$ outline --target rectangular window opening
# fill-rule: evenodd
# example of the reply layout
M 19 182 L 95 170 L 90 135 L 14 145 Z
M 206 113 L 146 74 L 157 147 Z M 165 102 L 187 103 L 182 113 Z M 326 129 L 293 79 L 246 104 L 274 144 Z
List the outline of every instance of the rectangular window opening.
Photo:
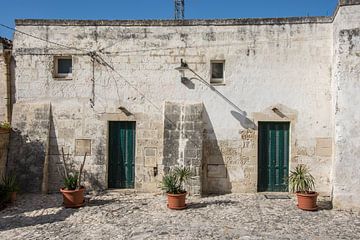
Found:
M 68 79 L 72 79 L 72 57 L 70 56 L 62 56 L 60 57 L 55 57 L 54 60 L 54 76 L 55 78 Z
M 223 60 L 218 61 L 218 60 L 216 61 L 211 61 L 211 76 L 210 83 L 213 84 L 224 84 L 225 72 L 225 61 Z

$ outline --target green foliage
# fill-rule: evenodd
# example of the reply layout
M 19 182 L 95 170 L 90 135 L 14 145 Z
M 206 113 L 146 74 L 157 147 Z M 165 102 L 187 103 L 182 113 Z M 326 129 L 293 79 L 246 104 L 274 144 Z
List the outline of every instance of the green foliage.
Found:
M 68 190 L 75 190 L 81 188 L 81 178 L 87 155 L 87 153 L 85 153 L 83 161 L 78 172 L 74 170 L 72 172 L 70 168 L 69 170 L 68 167 L 67 162 L 70 162 L 70 154 L 65 155 L 63 147 L 62 149 L 61 149 L 62 153 L 62 161 L 64 172 L 63 176 L 64 178 L 64 188 Z
M 74 175 L 69 175 L 68 177 L 64 178 L 64 183 L 66 191 L 67 190 L 75 190 L 78 186 L 78 175 L 76 174 Z
M 162 189 L 168 193 L 173 194 L 177 194 L 187 192 L 184 188 L 184 184 L 191 176 L 191 172 L 190 168 L 186 167 L 176 167 L 163 177 L 162 184 Z
M 303 164 L 299 164 L 293 171 L 290 171 L 290 174 L 288 180 L 291 192 L 298 192 L 307 193 L 314 190 L 315 188 L 315 180 L 313 176 L 311 175 L 307 166 Z
M 5 121 L 1 122 L 0 123 L 0 128 L 7 129 L 11 129 L 11 126 L 9 122 Z
M 5 188 L 7 192 L 15 192 L 19 191 L 19 187 L 16 179 L 16 175 L 13 173 L 9 173 L 11 174 L 7 174 L 2 177 L 2 181 Z

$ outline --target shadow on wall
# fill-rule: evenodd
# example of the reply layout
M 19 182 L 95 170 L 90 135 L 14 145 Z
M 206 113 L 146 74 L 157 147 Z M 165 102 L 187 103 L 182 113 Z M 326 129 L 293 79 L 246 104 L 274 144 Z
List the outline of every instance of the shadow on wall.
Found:
M 189 89 L 195 89 L 195 84 L 191 81 L 193 80 L 197 80 L 201 82 L 208 87 L 215 93 L 219 96 L 226 102 L 233 107 L 237 111 L 231 111 L 232 116 L 237 120 L 238 120 L 241 126 L 245 129 L 251 129 L 256 130 L 257 128 L 256 124 L 247 117 L 247 113 L 239 108 L 238 106 L 213 86 L 203 79 L 193 71 L 191 71 L 199 77 L 186 78 L 188 77 L 182 77 L 181 80 L 182 84 L 188 88 Z
M 203 162 L 202 167 L 203 171 L 202 188 L 204 194 L 224 194 L 231 193 L 232 187 L 229 178 L 228 173 L 223 156 L 210 119 L 208 113 L 204 107 L 203 116 L 204 127 L 203 146 Z
M 53 113 L 51 109 L 50 121 L 49 146 L 49 155 L 48 176 L 48 180 L 49 192 L 58 192 L 60 188 L 63 184 L 63 177 L 62 173 L 63 171 L 63 167 L 61 164 L 62 159 L 61 158 L 61 152 L 60 148 L 63 146 L 59 146 L 58 143 L 55 128 L 53 117 Z
M 41 190 L 43 174 L 43 170 L 45 155 L 45 147 L 43 143 L 39 141 L 35 140 L 30 140 L 29 135 L 22 135 L 20 131 L 15 129 L 11 131 L 11 134 L 9 148 L 9 155 L 7 161 L 6 168 L 7 172 L 15 172 L 19 183 L 20 191 L 25 192 L 40 192 Z
M 64 181 L 64 171 L 62 149 L 63 147 L 65 158 L 66 164 L 69 172 L 78 172 L 80 167 L 80 162 L 74 160 L 75 155 L 71 152 L 71 148 L 69 145 L 71 141 L 64 142 L 63 145 L 59 145 L 58 141 L 58 137 L 56 134 L 55 125 L 52 112 L 51 113 L 50 121 L 49 148 L 49 158 L 48 179 L 49 193 L 59 192 L 60 187 L 63 187 Z M 83 170 L 83 174 L 82 183 L 86 185 L 86 191 L 92 190 L 97 191 L 105 190 L 104 189 L 103 177 L 98 174 L 90 172 L 87 168 L 89 165 L 89 161 L 91 161 L 91 156 L 87 156 L 85 166 Z M 104 156 L 103 151 L 100 147 L 98 147 L 95 154 L 97 160 L 96 164 L 99 165 L 105 164 Z
M 235 111 L 231 111 L 232 116 L 237 120 L 238 120 L 241 126 L 245 129 L 250 129 L 257 130 L 257 127 L 255 123 L 248 118 L 247 117 L 247 113 L 245 112 L 240 113 L 240 112 Z

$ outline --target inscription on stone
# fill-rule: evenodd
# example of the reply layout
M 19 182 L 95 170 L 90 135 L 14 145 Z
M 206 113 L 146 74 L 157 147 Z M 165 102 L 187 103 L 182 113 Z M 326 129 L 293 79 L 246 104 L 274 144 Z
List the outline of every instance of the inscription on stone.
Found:
M 242 142 L 242 148 L 255 148 L 255 131 L 252 129 L 247 129 L 240 131 L 240 134 Z
M 86 152 L 88 154 L 86 155 L 91 155 L 91 139 L 76 139 L 75 142 L 75 155 L 78 156 L 84 156 Z

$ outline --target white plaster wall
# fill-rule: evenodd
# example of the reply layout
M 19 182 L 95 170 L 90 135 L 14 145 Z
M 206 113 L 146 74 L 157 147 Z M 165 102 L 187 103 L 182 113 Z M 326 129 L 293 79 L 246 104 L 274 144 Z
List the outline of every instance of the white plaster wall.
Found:
M 359 34 L 360 22 L 360 5 L 353 6 L 345 6 L 340 8 L 334 22 L 334 85 L 333 90 L 335 97 L 334 103 L 335 145 L 335 156 L 333 166 L 333 203 L 334 207 L 344 209 L 360 209 L 360 186 L 359 178 L 360 164 L 358 160 L 360 156 L 360 129 L 360 115 L 358 110 L 360 83 L 360 70 L 360 38 Z
M 16 63 L 16 102 L 44 99 L 51 101 L 55 110 L 57 105 L 66 106 L 69 112 L 75 111 L 80 103 L 83 111 L 88 113 L 81 124 L 92 125 L 93 131 L 90 136 L 94 138 L 105 138 L 106 124 L 98 124 L 103 113 L 120 113 L 119 106 L 124 106 L 133 113 L 142 114 L 149 118 L 162 119 L 164 102 L 203 102 L 212 126 L 209 137 L 227 141 L 239 141 L 242 127 L 239 121 L 232 116 L 231 111 L 238 111 L 198 80 L 192 80 L 196 87 L 191 90 L 181 83 L 179 74 L 174 68 L 179 66 L 182 57 L 194 71 L 209 82 L 210 72 L 210 60 L 226 60 L 226 85 L 214 87 L 246 113 L 251 121 L 254 114 L 264 111 L 272 106 L 281 105 L 295 113 L 296 117 L 291 137 L 295 147 L 290 164 L 308 163 L 318 181 L 318 190 L 326 195 L 330 193 L 330 183 L 331 157 L 316 155 L 316 138 L 332 138 L 331 77 L 333 36 L 331 23 L 295 24 L 224 26 L 154 26 L 150 27 L 130 26 L 17 26 L 17 29 L 58 43 L 91 51 L 97 51 L 101 57 L 115 68 L 115 72 L 95 62 L 95 110 L 91 110 L 89 100 L 92 96 L 92 65 L 91 58 L 76 50 L 71 50 L 30 38 L 19 33 L 15 33 L 14 42 L 14 51 Z M 53 54 L 73 54 L 73 81 L 55 81 L 52 76 Z M 247 174 L 232 174 L 234 182 L 240 181 Z M 73 138 L 82 138 L 85 133 L 76 130 Z M 185 77 L 192 78 L 193 74 L 187 72 Z M 157 107 L 145 100 L 150 99 Z M 128 82 L 138 90 L 128 86 Z

